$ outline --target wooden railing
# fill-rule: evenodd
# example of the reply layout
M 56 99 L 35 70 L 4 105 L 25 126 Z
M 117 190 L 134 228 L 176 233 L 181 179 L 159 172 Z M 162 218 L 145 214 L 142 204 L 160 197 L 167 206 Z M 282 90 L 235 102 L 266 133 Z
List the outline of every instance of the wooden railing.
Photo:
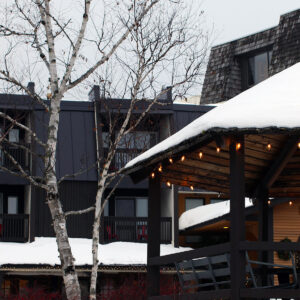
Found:
M 148 218 L 144 217 L 104 217 L 104 242 L 118 241 L 139 242 L 147 242 L 148 236 Z M 161 243 L 171 243 L 172 237 L 172 218 L 161 218 Z
M 2 214 L 4 215 L 0 215 L 0 228 L 1 226 L 0 235 L 0 241 L 9 242 L 26 242 L 28 241 L 29 233 L 29 215 L 23 214 Z
M 167 266 L 165 265 L 174 266 L 174 262 L 181 262 L 187 260 L 195 259 L 203 257 L 209 257 L 225 253 L 230 253 L 230 243 L 221 244 L 200 248 L 194 250 L 156 257 L 152 257 L 148 262 L 148 266 Z M 275 286 L 267 289 L 261 288 L 239 288 L 240 298 L 253 298 L 257 299 L 266 298 L 298 298 L 300 294 L 300 288 L 286 289 Z M 254 242 L 246 241 L 239 243 L 239 251 L 243 252 L 248 251 L 269 251 L 272 253 L 277 250 L 290 251 L 295 251 L 300 252 L 300 243 L 264 242 Z M 231 295 L 231 289 L 219 289 L 221 290 L 199 291 L 192 293 L 176 295 L 176 299 L 180 300 L 201 299 L 225 299 Z M 174 299 L 174 296 L 158 296 L 149 297 L 152 300 L 156 300 L 160 299 L 169 300 Z M 275 274 L 281 271 L 281 269 L 274 269 L 273 273 Z
M 29 153 L 26 149 L 18 147 L 19 146 L 14 146 L 8 143 L 3 143 L 1 144 L 0 155 L 0 165 L 8 169 L 17 169 L 16 165 L 15 165 L 10 157 L 10 156 L 13 157 L 20 166 L 25 169 L 29 167 L 29 163 L 30 159 Z M 27 144 L 22 143 L 18 144 L 22 147 L 25 147 L 29 149 L 30 146 Z

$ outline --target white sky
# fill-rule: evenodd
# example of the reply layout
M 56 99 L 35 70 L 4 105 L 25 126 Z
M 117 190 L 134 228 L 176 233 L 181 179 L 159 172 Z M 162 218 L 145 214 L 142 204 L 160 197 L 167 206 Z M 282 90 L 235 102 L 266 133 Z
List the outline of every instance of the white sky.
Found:
M 202 0 L 202 7 L 205 13 L 207 20 L 207 24 L 214 27 L 216 37 L 213 43 L 215 45 L 226 42 L 266 29 L 277 25 L 279 21 L 280 15 L 300 8 L 300 4 L 299 0 L 253 0 L 249 1 L 243 0 Z M 187 2 L 192 0 L 186 0 Z

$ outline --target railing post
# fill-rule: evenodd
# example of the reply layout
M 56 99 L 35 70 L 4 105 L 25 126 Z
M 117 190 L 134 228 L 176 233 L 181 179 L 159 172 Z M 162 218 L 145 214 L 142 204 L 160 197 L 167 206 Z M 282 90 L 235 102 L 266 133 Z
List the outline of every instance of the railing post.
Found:
M 160 178 L 159 174 L 156 174 L 155 178 L 149 178 L 149 187 L 148 210 L 148 233 L 147 256 L 147 297 L 159 295 L 160 291 L 160 266 L 149 266 L 149 262 L 150 258 L 160 256 L 160 239 L 161 211 L 161 185 Z
M 230 148 L 229 150 L 230 154 L 230 240 L 231 256 L 230 260 L 231 286 L 231 300 L 240 300 L 240 289 L 244 287 L 245 279 L 245 253 L 239 252 L 239 243 L 245 240 L 245 192 L 244 169 L 244 138 L 231 137 Z M 240 147 L 237 147 L 238 143 Z

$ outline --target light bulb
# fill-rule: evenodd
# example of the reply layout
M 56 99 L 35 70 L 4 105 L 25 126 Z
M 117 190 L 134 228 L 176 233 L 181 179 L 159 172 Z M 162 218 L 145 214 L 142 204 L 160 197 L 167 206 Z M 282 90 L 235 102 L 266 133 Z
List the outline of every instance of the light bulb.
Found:
M 181 158 L 182 163 L 185 159 L 185 156 L 183 155 Z
M 201 160 L 203 156 L 203 152 L 201 150 L 199 153 L 199 157 Z

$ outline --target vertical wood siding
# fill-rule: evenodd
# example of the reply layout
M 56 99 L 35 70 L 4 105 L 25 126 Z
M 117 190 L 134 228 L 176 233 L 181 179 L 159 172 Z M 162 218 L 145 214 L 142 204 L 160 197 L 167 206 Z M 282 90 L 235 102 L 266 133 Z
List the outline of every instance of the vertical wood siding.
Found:
M 285 238 L 289 238 L 293 242 L 297 241 L 300 234 L 300 199 L 292 202 L 294 204 L 290 206 L 289 203 L 280 204 L 274 207 L 273 217 L 274 219 L 273 238 L 274 242 L 279 242 Z M 281 264 L 287 264 L 287 262 L 283 261 L 278 258 L 277 253 L 274 253 L 274 262 Z

